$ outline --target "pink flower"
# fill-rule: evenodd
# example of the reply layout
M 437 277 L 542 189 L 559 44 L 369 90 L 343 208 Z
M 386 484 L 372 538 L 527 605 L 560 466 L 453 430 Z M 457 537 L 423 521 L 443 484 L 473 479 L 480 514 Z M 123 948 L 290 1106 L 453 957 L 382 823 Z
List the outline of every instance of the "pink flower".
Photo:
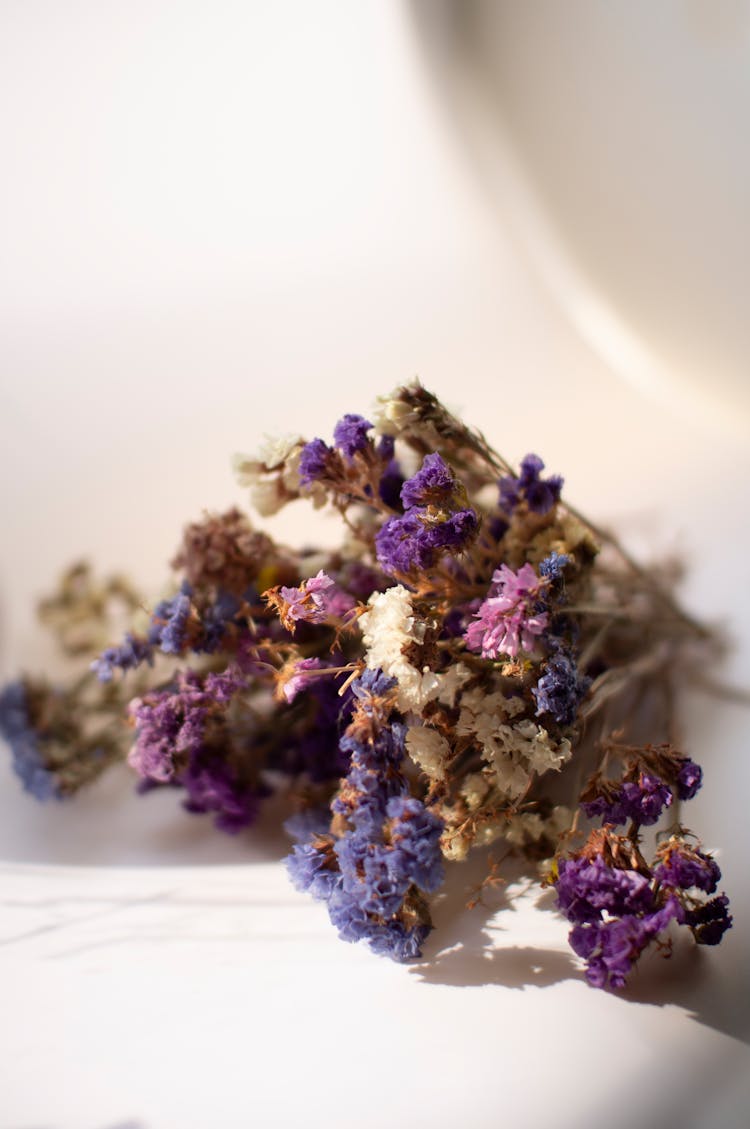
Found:
M 539 577 L 531 565 L 526 563 L 516 573 L 504 564 L 494 573 L 489 593 L 476 614 L 476 620 L 469 627 L 464 636 L 467 647 L 486 658 L 495 659 L 504 654 L 514 658 L 520 651 L 533 651 L 536 637 L 541 635 L 547 625 L 548 613 L 535 611 L 540 593 L 547 583 L 545 578 Z
M 297 587 L 285 587 L 271 590 L 264 596 L 272 606 L 276 608 L 282 623 L 288 629 L 293 631 L 297 620 L 312 623 L 323 623 L 330 619 L 343 618 L 354 606 L 356 602 L 353 597 L 338 587 L 332 578 L 321 569 L 315 577 L 310 578 Z
M 325 664 L 319 659 L 314 657 L 297 661 L 293 666 L 290 676 L 281 683 L 281 691 L 286 701 L 291 704 L 300 692 L 305 688 L 311 677 L 309 672 L 325 669 Z

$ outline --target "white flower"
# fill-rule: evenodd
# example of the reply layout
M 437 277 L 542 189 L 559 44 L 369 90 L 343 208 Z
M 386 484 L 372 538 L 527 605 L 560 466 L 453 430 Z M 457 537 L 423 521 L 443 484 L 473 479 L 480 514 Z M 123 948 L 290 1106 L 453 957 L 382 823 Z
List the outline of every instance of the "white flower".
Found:
M 437 675 L 439 682 L 438 700 L 443 704 L 451 708 L 455 707 L 456 698 L 459 691 L 472 676 L 471 671 L 461 663 L 454 663 L 443 673 Z
M 402 389 L 398 388 L 392 394 L 381 396 L 377 398 L 372 412 L 375 430 L 379 434 L 395 436 L 408 425 L 416 421 L 418 417 L 414 408 L 404 401 L 400 395 Z
M 300 487 L 298 467 L 304 441 L 299 435 L 288 435 L 282 437 L 266 438 L 257 457 L 236 454 L 232 460 L 233 470 L 239 485 L 250 488 L 252 505 L 263 516 L 272 516 L 288 502 L 299 495 Z
M 428 702 L 437 696 L 440 686 L 438 676 L 426 666 L 420 671 L 409 662 L 402 651 L 413 643 L 422 644 L 425 636 L 425 625 L 414 616 L 409 592 L 399 584 L 381 593 L 373 593 L 368 602 L 371 609 L 360 617 L 367 667 L 380 670 L 397 680 L 399 691 L 397 701 L 398 708 L 403 712 L 413 711 L 420 712 Z
M 428 726 L 414 726 L 407 729 L 406 740 L 406 749 L 413 760 L 431 780 L 442 780 L 445 776 L 445 762 L 451 751 L 450 745 L 444 736 L 437 730 Z

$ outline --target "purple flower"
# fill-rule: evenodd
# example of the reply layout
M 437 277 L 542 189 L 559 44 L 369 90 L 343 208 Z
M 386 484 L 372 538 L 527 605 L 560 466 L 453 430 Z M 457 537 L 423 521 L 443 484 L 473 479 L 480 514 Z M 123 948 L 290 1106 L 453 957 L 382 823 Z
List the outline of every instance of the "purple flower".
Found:
M 152 614 L 148 638 L 149 643 L 159 646 L 165 654 L 181 654 L 187 643 L 187 633 L 191 610 L 192 588 L 188 582 L 184 581 L 178 594 L 171 599 L 162 601 L 157 605 Z
M 468 649 L 482 654 L 484 658 L 496 659 L 503 653 L 515 658 L 520 650 L 533 651 L 536 639 L 546 628 L 548 619 L 547 612 L 538 613 L 536 609 L 540 591 L 546 582 L 536 574 L 532 566 L 526 563 L 516 573 L 504 564 L 494 574 L 489 596 L 481 605 L 476 615 L 476 620 L 468 628 L 464 637 Z
M 539 457 L 529 453 L 522 461 L 518 478 L 506 476 L 500 480 L 500 501 L 503 508 L 510 513 L 521 501 L 525 501 L 532 512 L 542 515 L 547 513 L 559 499 L 563 482 L 561 476 L 551 476 L 542 480 L 541 473 L 545 464 Z
M 715 891 L 721 876 L 720 868 L 714 859 L 697 849 L 692 849 L 686 843 L 664 851 L 662 862 L 655 867 L 654 876 L 662 886 L 686 890 L 695 887 L 709 894 Z
M 456 481 L 453 472 L 446 464 L 438 452 L 425 455 L 421 469 L 411 478 L 406 481 L 401 490 L 401 499 L 405 509 L 430 505 L 444 506 L 450 504 L 456 487 Z
M 690 927 L 697 943 L 712 946 L 719 944 L 724 934 L 733 925 L 733 919 L 729 912 L 729 899 L 723 894 L 713 899 L 694 910 L 687 911 L 685 915 L 685 924 Z
M 478 520 L 475 512 L 470 509 L 455 512 L 443 520 L 433 522 L 426 512 L 413 507 L 403 515 L 388 518 L 376 535 L 376 550 L 380 565 L 388 574 L 405 573 L 428 570 L 446 551 L 461 552 L 474 537 L 478 529 Z
M 47 764 L 39 737 L 31 722 L 26 690 L 21 680 L 8 684 L 0 693 L 0 732 L 11 748 L 13 770 L 22 782 L 24 789 L 40 801 L 62 798 L 61 782 L 51 767 Z
M 123 642 L 118 646 L 107 648 L 95 661 L 90 664 L 90 670 L 95 673 L 100 682 L 109 682 L 113 679 L 115 669 L 119 667 L 123 671 L 134 669 L 145 662 L 153 666 L 153 647 L 147 640 L 139 638 L 131 633 L 127 633 Z
M 649 773 L 641 773 L 636 781 L 626 781 L 616 788 L 609 786 L 603 794 L 581 804 L 585 813 L 589 818 L 601 817 L 603 822 L 614 826 L 632 821 L 639 825 L 649 826 L 657 822 L 665 808 L 673 803 L 673 795 L 668 786 L 659 778 Z
M 300 454 L 299 469 L 299 477 L 301 485 L 311 485 L 326 476 L 333 452 L 322 439 L 315 438 L 304 446 Z
M 542 560 L 539 565 L 539 571 L 540 575 L 554 581 L 558 580 L 562 577 L 564 569 L 570 563 L 570 557 L 565 554 L 560 554 L 553 550 L 549 555 Z
M 294 887 L 301 892 L 307 892 L 317 900 L 328 901 L 337 885 L 340 884 L 340 878 L 331 849 L 330 841 L 322 838 L 295 845 L 286 860 L 287 871 Z
M 357 900 L 344 889 L 342 885 L 337 885 L 334 889 L 328 901 L 329 916 L 341 939 L 350 942 L 365 940 L 373 952 L 401 962 L 417 958 L 421 955 L 421 948 L 432 927 L 423 922 L 409 927 L 397 918 L 387 921 L 375 919 L 365 911 Z
M 641 773 L 637 782 L 626 781 L 621 788 L 621 802 L 628 815 L 636 824 L 648 826 L 657 823 L 665 807 L 670 806 L 673 800 L 672 791 L 659 778 L 648 773 Z
M 312 679 L 309 672 L 325 669 L 326 664 L 318 658 L 314 657 L 298 661 L 294 666 L 294 673 L 283 685 L 283 695 L 287 702 L 291 704 L 297 696 L 301 692 L 307 687 Z
M 388 830 L 392 854 L 391 869 L 396 868 L 407 877 L 409 882 L 430 893 L 437 891 L 442 884 L 444 876 L 440 839 L 443 829 L 443 822 L 425 807 L 421 801 L 410 796 L 396 796 L 387 802 L 386 813 L 390 822 Z
M 360 415 L 354 414 L 346 414 L 336 425 L 334 432 L 334 444 L 345 456 L 350 461 L 357 452 L 365 451 L 369 444 L 367 432 L 374 426 Z
M 688 758 L 681 758 L 681 763 L 676 782 L 677 795 L 680 800 L 687 800 L 692 799 L 700 788 L 702 783 L 702 771 L 701 767 Z
M 617 989 L 623 987 L 632 967 L 643 951 L 660 932 L 664 930 L 672 919 L 681 920 L 682 910 L 676 899 L 670 898 L 662 908 L 643 916 L 628 915 L 608 921 L 599 921 L 576 925 L 568 936 L 573 951 L 587 962 L 586 977 L 592 986 L 600 988 L 611 987 Z
M 279 590 L 274 589 L 265 595 L 271 606 L 277 606 L 282 625 L 293 632 L 296 622 L 323 623 L 330 618 L 342 618 L 354 607 L 355 601 L 350 595 L 339 589 L 332 578 L 321 569 L 316 576 L 306 580 L 298 587 L 282 586 Z
M 211 752 L 200 750 L 192 757 L 180 781 L 188 794 L 182 805 L 188 811 L 199 814 L 211 813 L 215 815 L 214 824 L 218 829 L 230 834 L 235 834 L 252 824 L 257 818 L 261 799 L 268 795 L 268 790 L 264 788 L 253 789 L 243 783 L 226 762 Z
M 589 680 L 579 676 L 575 662 L 569 654 L 561 650 L 550 658 L 544 667 L 543 672 L 532 692 L 537 704 L 536 714 L 550 713 L 560 725 L 572 725 L 576 717 L 579 705 L 589 685 Z
M 649 911 L 653 906 L 653 897 L 648 879 L 636 871 L 619 869 L 608 866 L 600 856 L 591 860 L 581 857 L 570 859 L 560 859 L 558 866 L 558 878 L 556 883 L 558 906 L 563 914 L 573 923 L 595 922 L 601 919 L 603 909 L 612 915 L 635 914 Z

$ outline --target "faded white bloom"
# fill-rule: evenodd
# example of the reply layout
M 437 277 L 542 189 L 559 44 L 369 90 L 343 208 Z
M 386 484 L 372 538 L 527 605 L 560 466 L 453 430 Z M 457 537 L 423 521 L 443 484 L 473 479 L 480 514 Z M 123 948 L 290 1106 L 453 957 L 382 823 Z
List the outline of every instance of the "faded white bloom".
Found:
M 460 690 L 472 676 L 472 672 L 462 663 L 453 663 L 445 672 L 437 675 L 439 683 L 438 702 L 451 708 L 455 706 L 456 698 Z
M 411 758 L 431 780 L 441 780 L 445 778 L 445 763 L 451 751 L 448 741 L 438 730 L 428 726 L 413 726 L 408 729 L 405 742 L 407 751 Z
M 513 720 L 526 708 L 523 700 L 517 697 L 507 698 L 499 692 L 488 694 L 476 689 L 464 694 L 461 700 L 461 710 L 456 728 L 457 735 L 472 737 L 480 747 L 483 758 L 495 771 L 498 788 L 508 796 L 515 797 L 521 795 L 528 785 L 532 773 L 540 774 L 550 770 L 559 770 L 571 755 L 571 744 L 566 738 L 556 743 L 546 730 L 530 719 Z
M 257 457 L 235 454 L 232 460 L 234 474 L 239 484 L 250 489 L 251 502 L 258 513 L 264 516 L 271 516 L 280 510 L 285 504 L 299 496 L 302 489 L 306 496 L 311 497 L 316 508 L 325 502 L 325 492 L 317 485 L 302 488 L 299 479 L 299 461 L 305 442 L 298 434 L 272 438 L 267 436 Z
M 396 436 L 406 427 L 416 422 L 418 418 L 416 410 L 400 397 L 401 388 L 397 388 L 392 394 L 378 397 L 375 402 L 372 413 L 375 430 L 378 434 Z
M 426 666 L 420 671 L 410 663 L 403 652 L 413 643 L 422 644 L 425 636 L 426 626 L 413 615 L 410 592 L 400 584 L 381 592 L 373 593 L 368 602 L 370 610 L 362 615 L 359 620 L 366 652 L 366 665 L 372 669 L 381 669 L 398 683 L 397 705 L 400 710 L 420 712 L 428 702 L 437 696 L 440 688 L 438 676 Z
M 525 812 L 512 816 L 507 822 L 505 837 L 509 844 L 519 848 L 531 843 L 538 842 L 543 836 L 548 826 L 538 813 Z
M 468 774 L 462 783 L 459 792 L 467 807 L 470 812 L 477 810 L 488 796 L 491 789 L 490 785 L 485 774 L 481 772 Z

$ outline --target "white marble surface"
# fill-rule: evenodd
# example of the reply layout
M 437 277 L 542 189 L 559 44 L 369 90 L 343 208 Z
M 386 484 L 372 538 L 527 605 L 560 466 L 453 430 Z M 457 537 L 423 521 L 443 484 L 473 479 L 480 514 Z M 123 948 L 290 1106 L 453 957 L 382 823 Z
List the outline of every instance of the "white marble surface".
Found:
M 341 410 L 365 411 L 374 396 L 416 372 L 514 459 L 534 448 L 567 477 L 569 495 L 596 519 L 612 520 L 641 552 L 680 550 L 690 565 L 683 596 L 700 614 L 726 622 L 737 644 L 727 666 L 735 682 L 748 684 L 750 620 L 747 580 L 750 447 L 746 420 L 727 418 L 707 372 L 701 402 L 640 391 L 583 340 L 519 241 L 513 211 L 496 211 L 474 177 L 443 113 L 405 11 L 397 4 L 249 6 L 151 3 L 131 6 L 31 4 L 5 11 L 6 150 L 15 155 L 1 188 L 14 228 L 3 271 L 0 461 L 4 541 L 0 577 L 3 674 L 53 661 L 33 623 L 31 604 L 66 562 L 84 550 L 104 568 L 123 564 L 155 592 L 184 520 L 242 498 L 228 472 L 228 454 L 280 429 L 328 434 Z M 671 965 L 651 957 L 620 998 L 588 989 L 567 949 L 565 923 L 520 884 L 487 910 L 459 913 L 473 871 L 454 868 L 422 966 L 401 968 L 336 941 L 323 909 L 291 890 L 280 863 L 285 847 L 269 816 L 258 831 L 232 840 L 182 812 L 174 795 L 135 797 L 123 769 L 70 804 L 42 808 L 20 794 L 6 764 L 0 768 L 0 1126 L 4 1129 L 170 1129 L 381 1126 L 558 1129 L 640 1125 L 655 1129 L 741 1129 L 750 1100 L 748 1036 L 747 709 L 691 695 L 684 710 L 688 746 L 707 774 L 690 819 L 720 856 L 738 924 L 719 951 L 678 948 Z M 286 537 L 332 538 L 334 527 L 296 509 L 273 524 Z

